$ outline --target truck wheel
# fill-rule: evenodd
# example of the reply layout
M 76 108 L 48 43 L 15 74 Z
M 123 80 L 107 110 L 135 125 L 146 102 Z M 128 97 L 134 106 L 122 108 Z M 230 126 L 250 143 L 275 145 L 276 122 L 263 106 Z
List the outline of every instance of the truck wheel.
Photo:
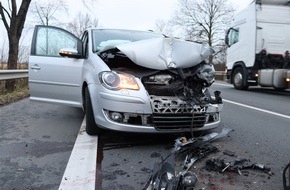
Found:
M 101 133 L 101 129 L 96 125 L 95 121 L 92 107 L 91 100 L 88 88 L 86 88 L 85 91 L 85 105 L 86 121 L 86 131 L 88 135 L 97 135 Z
M 242 68 L 240 67 L 239 67 L 235 69 L 233 73 L 233 79 L 232 81 L 235 88 L 240 90 L 244 90 L 248 89 L 248 85 L 246 79 L 246 75 Z

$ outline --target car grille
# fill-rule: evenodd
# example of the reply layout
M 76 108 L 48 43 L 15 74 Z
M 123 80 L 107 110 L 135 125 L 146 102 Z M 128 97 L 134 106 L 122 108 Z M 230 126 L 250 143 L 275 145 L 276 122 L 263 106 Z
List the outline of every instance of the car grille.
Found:
M 206 115 L 204 114 L 193 114 L 195 115 L 189 114 L 153 114 L 152 120 L 153 118 L 153 123 L 155 124 L 155 128 L 158 130 L 183 130 L 187 129 L 189 130 L 192 128 L 198 128 L 203 127 L 206 121 Z
M 206 107 L 195 105 L 193 106 L 186 102 L 176 98 L 172 97 L 166 97 L 150 96 L 151 103 L 153 110 L 152 122 L 153 122 L 157 130 L 177 130 L 183 131 L 187 129 L 189 130 L 192 128 L 198 128 L 203 127 L 207 120 Z

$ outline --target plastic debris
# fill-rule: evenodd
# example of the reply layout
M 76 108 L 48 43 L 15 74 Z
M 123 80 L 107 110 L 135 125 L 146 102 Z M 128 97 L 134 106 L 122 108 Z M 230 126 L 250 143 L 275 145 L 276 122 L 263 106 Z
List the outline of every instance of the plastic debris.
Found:
M 233 157 L 237 156 L 235 154 L 235 152 L 228 150 L 224 150 L 223 154 Z
M 232 129 L 227 128 L 223 128 L 219 134 L 215 132 L 198 138 L 187 139 L 183 137 L 176 139 L 174 147 L 171 154 L 164 159 L 161 163 L 155 163 L 154 168 L 150 177 L 145 186 L 144 190 L 182 190 L 193 189 L 198 180 L 195 174 L 189 170 L 194 163 L 198 160 L 205 157 L 209 154 L 218 150 L 217 148 L 210 144 L 210 142 L 219 138 L 225 137 Z M 175 158 L 179 155 L 186 155 L 182 168 L 180 172 L 175 172 Z
M 242 170 L 250 169 L 263 171 L 264 172 L 271 176 L 273 173 L 270 168 L 265 166 L 265 165 L 258 163 L 251 164 L 249 159 L 238 159 L 231 162 L 225 162 L 225 160 L 221 159 L 211 159 L 206 161 L 206 164 L 204 168 L 205 169 L 209 171 L 217 171 L 221 173 L 228 171 L 231 172 L 235 172 L 241 175 L 242 175 Z
M 283 172 L 283 186 L 284 190 L 290 190 L 290 163 L 288 163 L 284 169 Z M 286 174 L 286 172 L 287 174 L 287 170 L 289 170 L 288 173 L 288 178 Z

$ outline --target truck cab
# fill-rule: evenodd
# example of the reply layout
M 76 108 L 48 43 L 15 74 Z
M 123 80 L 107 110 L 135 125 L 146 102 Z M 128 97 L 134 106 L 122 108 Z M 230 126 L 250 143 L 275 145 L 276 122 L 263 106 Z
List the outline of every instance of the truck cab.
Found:
M 254 0 L 249 6 L 237 14 L 234 18 L 231 25 L 226 34 L 227 54 L 227 76 L 228 82 L 232 83 L 236 89 L 246 89 L 250 86 L 259 85 L 265 87 L 273 87 L 277 89 L 284 89 L 289 88 L 290 72 L 289 74 L 290 64 L 289 54 L 290 46 L 290 4 L 288 0 L 279 0 L 275 1 L 267 0 Z

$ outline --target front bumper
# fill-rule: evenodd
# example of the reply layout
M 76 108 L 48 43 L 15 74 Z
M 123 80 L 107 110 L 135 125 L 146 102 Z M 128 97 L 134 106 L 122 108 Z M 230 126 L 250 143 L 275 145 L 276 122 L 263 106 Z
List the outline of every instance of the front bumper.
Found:
M 166 97 L 148 96 L 146 92 L 139 92 L 138 96 L 132 96 L 132 93 L 125 91 L 118 94 L 114 94 L 106 92 L 91 93 L 91 97 L 94 113 L 96 124 L 100 127 L 106 129 L 128 132 L 153 133 L 160 133 L 183 132 L 207 130 L 215 128 L 220 124 L 220 112 L 222 109 L 223 104 L 211 104 L 204 106 L 192 106 L 181 100 L 174 97 Z M 90 90 L 96 90 L 98 89 L 90 87 Z M 89 91 L 92 92 L 99 92 L 97 91 Z

